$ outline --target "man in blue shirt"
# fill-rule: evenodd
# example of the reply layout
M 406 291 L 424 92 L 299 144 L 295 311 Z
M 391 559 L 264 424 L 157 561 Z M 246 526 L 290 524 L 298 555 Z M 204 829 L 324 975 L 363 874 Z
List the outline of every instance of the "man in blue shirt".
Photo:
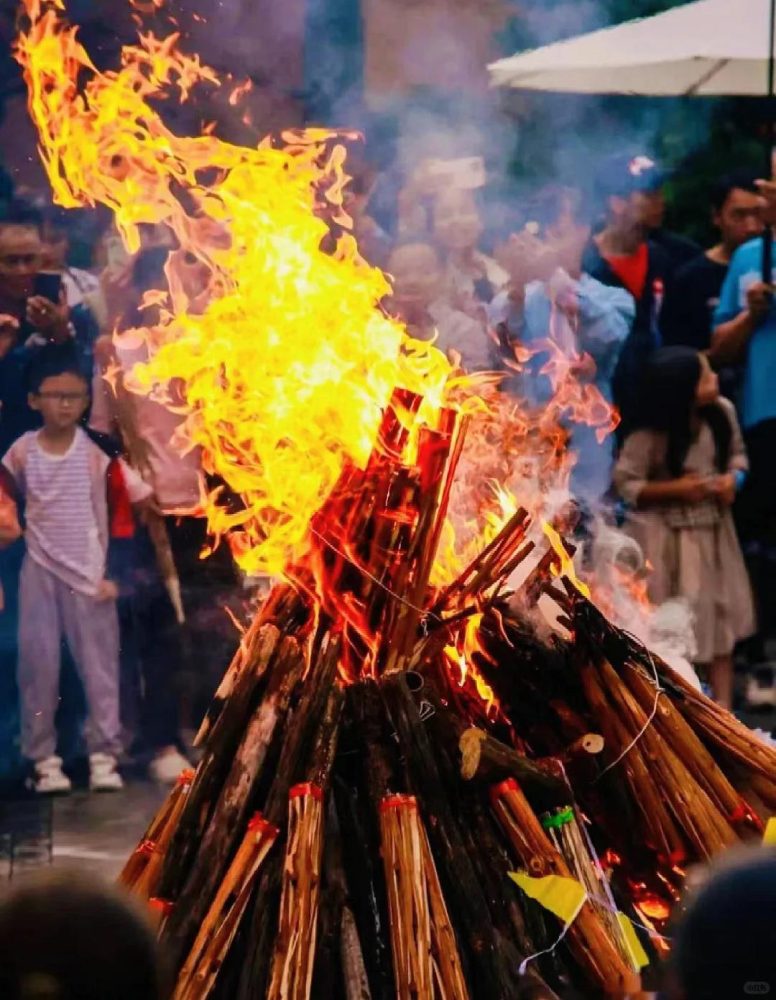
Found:
M 733 255 L 714 318 L 714 330 L 709 355 L 715 366 L 743 364 L 744 370 L 743 389 L 740 402 L 741 418 L 750 460 L 750 472 L 737 506 L 737 524 L 758 601 L 761 638 L 766 630 L 771 631 L 775 601 L 774 578 L 776 571 L 776 309 L 772 286 L 762 282 L 762 240 L 758 238 L 743 245 Z M 766 223 L 773 225 L 774 206 L 766 210 Z M 772 259 L 776 261 L 776 242 Z

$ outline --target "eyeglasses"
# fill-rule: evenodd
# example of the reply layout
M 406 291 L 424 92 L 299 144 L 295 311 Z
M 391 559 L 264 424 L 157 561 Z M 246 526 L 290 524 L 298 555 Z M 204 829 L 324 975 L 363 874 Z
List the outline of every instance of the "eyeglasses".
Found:
M 37 394 L 38 398 L 54 402 L 72 404 L 76 404 L 84 401 L 88 397 L 86 392 L 69 392 L 42 391 Z

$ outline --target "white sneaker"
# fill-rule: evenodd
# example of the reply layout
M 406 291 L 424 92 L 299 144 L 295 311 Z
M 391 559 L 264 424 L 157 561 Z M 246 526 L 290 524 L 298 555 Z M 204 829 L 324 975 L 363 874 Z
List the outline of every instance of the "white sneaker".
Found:
M 160 784 L 167 785 L 174 785 L 180 774 L 184 771 L 192 768 L 191 763 L 174 747 L 169 747 L 160 751 L 153 759 L 149 765 L 149 773 L 152 779 Z
M 101 753 L 96 753 L 89 756 L 90 778 L 90 790 L 98 792 L 117 791 L 123 789 L 124 784 L 120 774 L 116 769 L 117 761 L 112 755 Z
M 35 775 L 33 786 L 36 793 L 43 795 L 61 795 L 70 793 L 72 789 L 71 781 L 62 770 L 62 759 L 54 755 L 34 763 Z

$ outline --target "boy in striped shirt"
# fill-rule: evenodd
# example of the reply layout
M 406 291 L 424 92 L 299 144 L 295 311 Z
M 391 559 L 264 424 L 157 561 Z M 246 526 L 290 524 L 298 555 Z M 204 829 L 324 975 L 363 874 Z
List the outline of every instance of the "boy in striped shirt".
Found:
M 97 791 L 119 790 L 122 786 L 115 755 L 120 748 L 117 587 L 106 575 L 110 519 L 107 493 L 115 491 L 117 481 L 132 503 L 148 498 L 151 489 L 120 460 L 113 462 L 79 424 L 89 404 L 88 386 L 71 351 L 55 346 L 44 350 L 31 372 L 29 403 L 42 416 L 43 428 L 25 434 L 13 444 L 2 460 L 25 504 L 25 536 L 27 548 L 20 579 L 18 680 L 21 702 L 23 754 L 34 763 L 34 789 L 40 793 L 67 793 L 71 786 L 56 752 L 55 716 L 59 699 L 60 643 L 65 637 L 84 686 L 88 710 L 86 733 L 90 768 L 90 789 Z

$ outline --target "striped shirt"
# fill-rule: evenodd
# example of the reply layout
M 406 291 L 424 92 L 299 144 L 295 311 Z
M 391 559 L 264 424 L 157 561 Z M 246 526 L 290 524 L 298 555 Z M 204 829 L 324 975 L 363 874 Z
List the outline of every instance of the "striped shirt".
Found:
M 36 433 L 27 452 L 24 474 L 26 501 L 26 535 L 27 551 L 30 557 L 79 592 L 94 595 L 105 574 L 106 554 L 100 540 L 98 517 L 94 507 L 89 451 L 94 446 L 82 429 L 77 428 L 71 447 L 62 455 L 52 455 L 42 450 Z

